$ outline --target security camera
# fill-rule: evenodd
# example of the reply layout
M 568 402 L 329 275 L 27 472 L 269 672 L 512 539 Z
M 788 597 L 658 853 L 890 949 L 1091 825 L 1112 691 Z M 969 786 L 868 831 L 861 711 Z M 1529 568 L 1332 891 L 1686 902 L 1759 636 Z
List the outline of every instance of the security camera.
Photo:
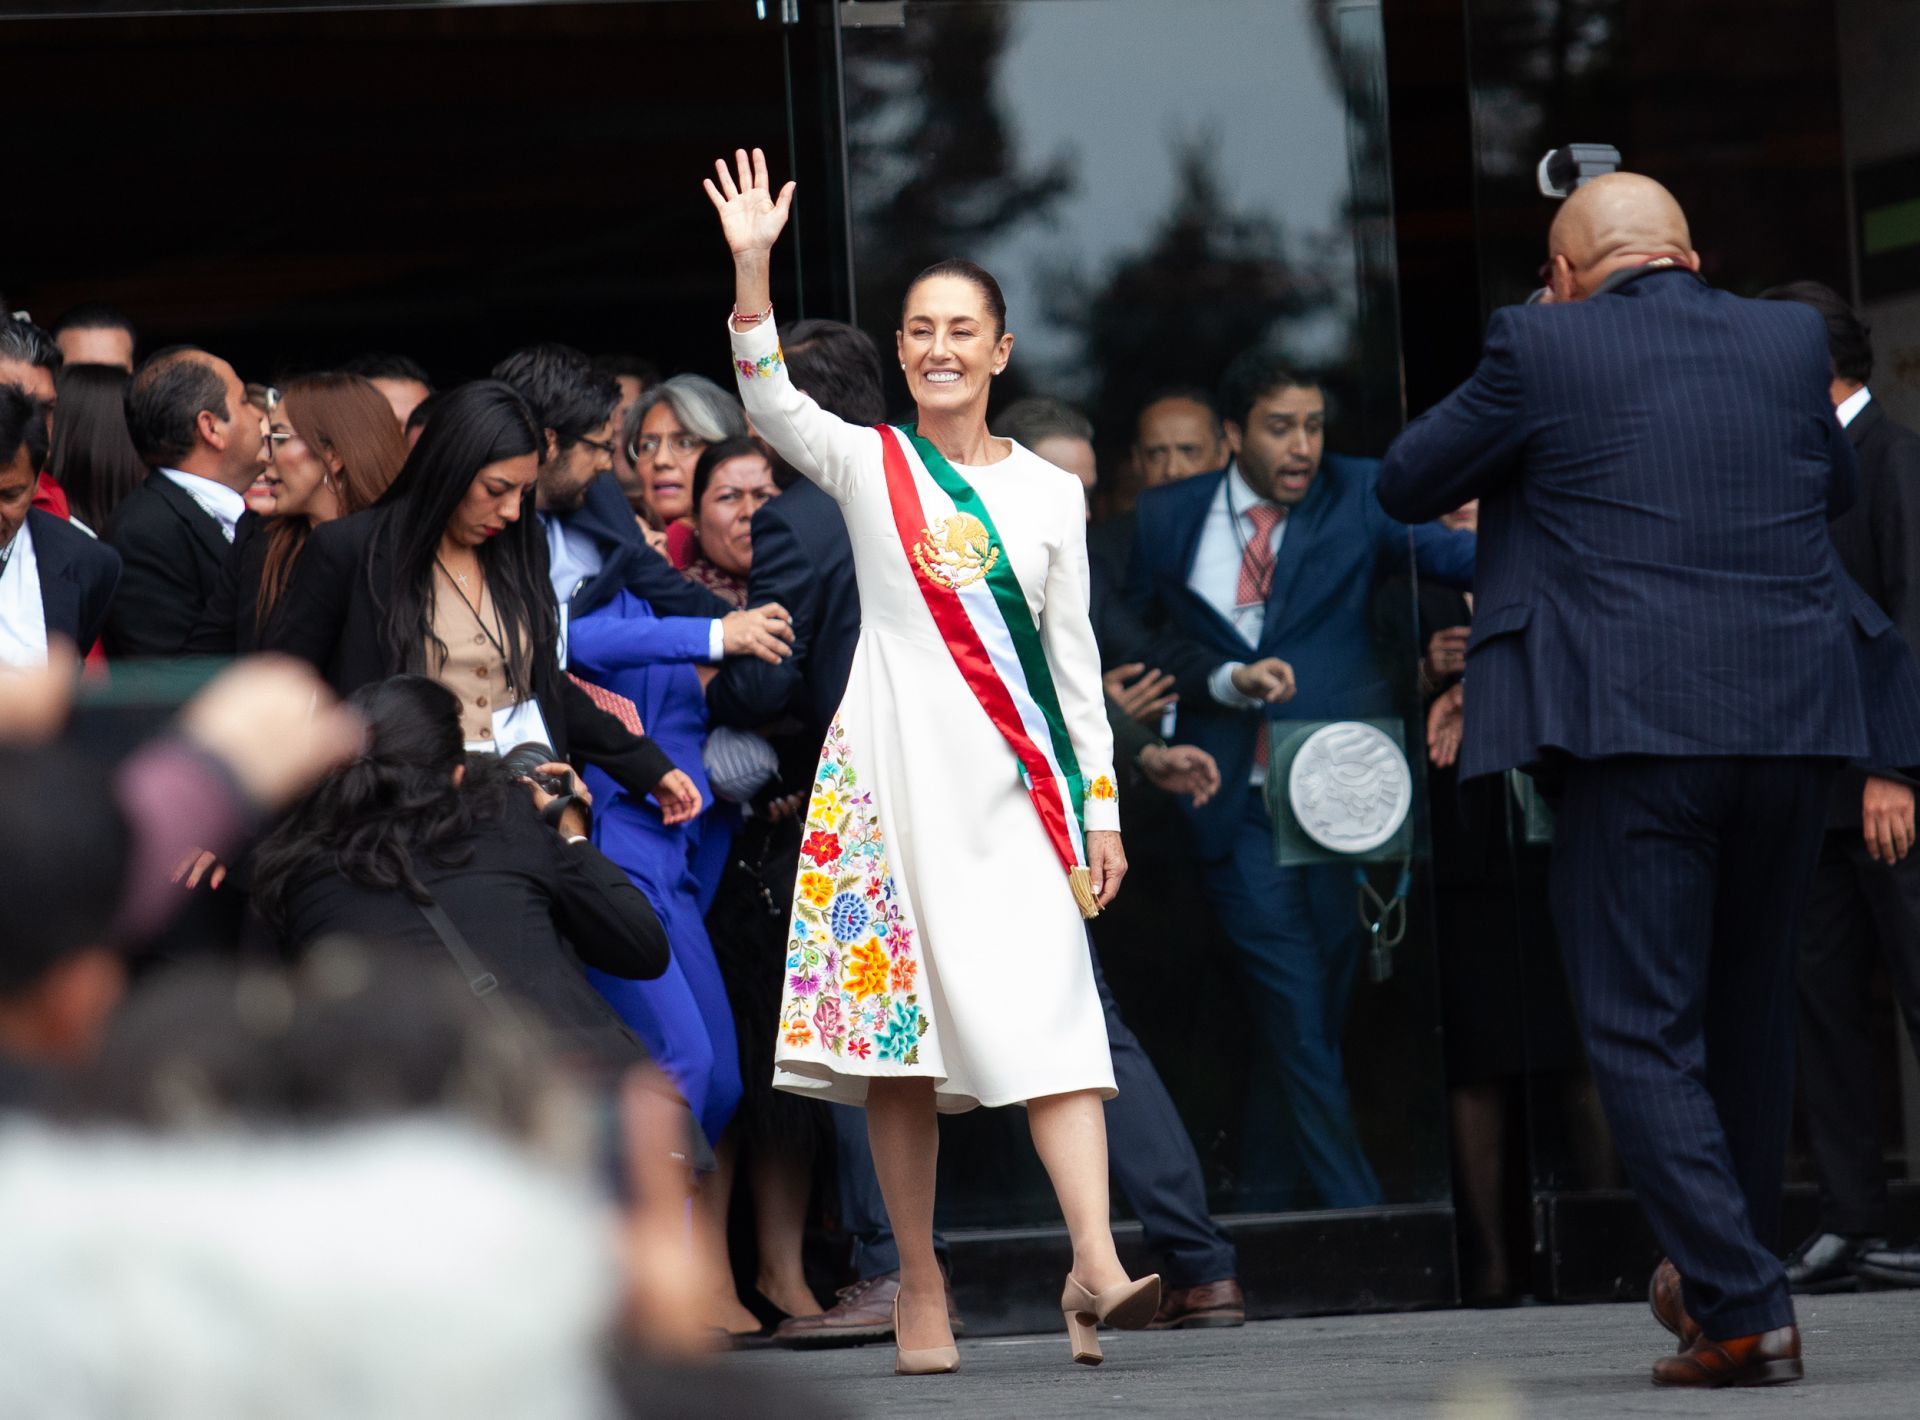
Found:
M 1599 176 L 1619 170 L 1621 160 L 1620 150 L 1608 144 L 1570 144 L 1549 151 L 1539 162 L 1536 175 L 1539 191 L 1545 198 L 1564 199 L 1578 187 Z

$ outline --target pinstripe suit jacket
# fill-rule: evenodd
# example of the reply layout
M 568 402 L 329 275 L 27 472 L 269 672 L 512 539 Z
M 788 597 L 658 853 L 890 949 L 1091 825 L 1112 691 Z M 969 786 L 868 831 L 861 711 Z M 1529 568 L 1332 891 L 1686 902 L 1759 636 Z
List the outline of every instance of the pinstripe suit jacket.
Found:
M 1386 454 L 1377 489 L 1384 508 L 1408 522 L 1431 518 L 1476 496 L 1483 499 L 1462 772 L 1466 778 L 1537 763 L 1556 750 L 1585 760 L 1613 756 L 1818 756 L 1903 766 L 1920 762 L 1920 673 L 1889 620 L 1840 569 L 1826 523 L 1853 501 L 1854 455 L 1832 412 L 1824 324 L 1810 308 L 1716 292 L 1684 269 L 1644 269 L 1581 303 L 1504 308 L 1493 315 L 1480 365 L 1467 383 L 1407 427 Z

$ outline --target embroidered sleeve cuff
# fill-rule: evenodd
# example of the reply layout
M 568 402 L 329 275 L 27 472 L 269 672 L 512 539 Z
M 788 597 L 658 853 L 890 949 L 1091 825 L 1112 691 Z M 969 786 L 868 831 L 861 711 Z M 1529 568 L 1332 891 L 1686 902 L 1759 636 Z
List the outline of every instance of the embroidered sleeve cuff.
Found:
M 730 314 L 727 321 L 736 375 L 743 383 L 755 379 L 770 378 L 782 368 L 784 359 L 775 322 L 764 322 L 743 332 L 735 329 Z
M 1215 668 L 1209 675 L 1208 685 L 1211 696 L 1218 703 L 1231 709 L 1260 709 L 1264 702 L 1241 693 L 1232 683 L 1232 675 L 1244 663 L 1226 662 Z
M 1083 810 L 1083 826 L 1086 831 L 1121 831 L 1117 789 L 1113 775 L 1103 771 L 1091 779 L 1087 786 Z

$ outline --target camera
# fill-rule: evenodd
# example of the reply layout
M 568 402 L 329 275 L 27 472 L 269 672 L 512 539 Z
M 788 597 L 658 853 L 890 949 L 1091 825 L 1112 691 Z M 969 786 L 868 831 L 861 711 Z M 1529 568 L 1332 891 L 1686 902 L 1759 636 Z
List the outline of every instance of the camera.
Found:
M 558 761 L 558 757 L 550 746 L 536 742 L 525 742 L 515 747 L 501 758 L 501 765 L 511 778 L 528 780 L 549 795 L 567 795 L 572 791 L 569 776 L 535 773 L 541 766 Z
M 1542 196 L 1554 199 L 1564 199 L 1578 187 L 1595 178 L 1618 170 L 1622 160 L 1618 149 L 1609 144 L 1575 143 L 1550 150 L 1539 162 L 1536 172 L 1537 185 Z

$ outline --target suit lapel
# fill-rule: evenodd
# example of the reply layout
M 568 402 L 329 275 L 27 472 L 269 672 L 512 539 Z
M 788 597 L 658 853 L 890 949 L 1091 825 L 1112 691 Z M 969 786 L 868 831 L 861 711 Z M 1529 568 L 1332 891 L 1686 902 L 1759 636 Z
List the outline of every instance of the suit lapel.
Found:
M 29 513 L 27 524 L 33 539 L 33 553 L 36 564 L 45 625 L 50 634 L 57 633 L 75 641 L 79 641 L 81 592 L 73 564 L 57 536 L 46 535 L 45 526 L 59 521 L 35 509 Z
M 1309 547 L 1334 500 L 1329 483 L 1329 472 L 1323 464 L 1306 497 L 1288 513 L 1285 532 L 1276 556 L 1262 631 L 1262 643 L 1267 643 L 1281 620 L 1291 588 L 1308 556 Z
M 182 488 L 157 470 L 150 476 L 150 484 L 160 496 L 192 530 L 217 564 L 225 559 L 230 547 L 218 521 L 204 509 Z
M 1179 543 L 1174 569 L 1174 596 L 1183 600 L 1200 622 L 1213 630 L 1216 648 L 1228 656 L 1250 653 L 1253 649 L 1235 626 L 1190 586 L 1206 527 L 1228 470 L 1224 469 L 1215 474 L 1198 476 L 1192 480 L 1194 504 Z

